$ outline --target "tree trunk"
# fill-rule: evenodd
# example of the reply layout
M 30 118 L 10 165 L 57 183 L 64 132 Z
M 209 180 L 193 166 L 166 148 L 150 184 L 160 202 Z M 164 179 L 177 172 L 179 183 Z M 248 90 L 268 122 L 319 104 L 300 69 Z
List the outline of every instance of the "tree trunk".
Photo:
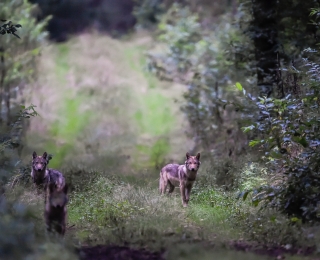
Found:
M 277 61 L 278 39 L 277 21 L 276 16 L 277 4 L 277 0 L 252 0 L 252 9 L 253 19 L 251 23 L 251 31 L 255 49 L 255 57 L 257 69 L 257 84 L 259 88 L 260 95 L 269 96 L 273 93 L 273 88 L 277 82 L 277 72 L 278 66 Z

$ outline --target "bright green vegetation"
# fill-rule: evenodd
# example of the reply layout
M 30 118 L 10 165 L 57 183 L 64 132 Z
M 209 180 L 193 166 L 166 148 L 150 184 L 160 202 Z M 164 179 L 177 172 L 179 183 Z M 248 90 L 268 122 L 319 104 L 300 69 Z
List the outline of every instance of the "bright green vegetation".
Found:
M 182 95 L 181 85 L 172 85 L 169 90 L 166 85 L 145 71 L 145 61 L 143 52 L 150 40 L 146 35 L 146 44 L 129 44 L 125 40 L 121 41 L 95 35 L 94 37 L 82 36 L 66 43 L 48 47 L 41 63 L 43 71 L 40 78 L 41 86 L 37 86 L 38 97 L 32 96 L 31 101 L 37 104 L 37 110 L 41 116 L 31 122 L 31 126 L 26 139 L 34 147 L 34 135 L 38 135 L 36 145 L 47 148 L 54 156 L 52 167 L 67 165 L 67 160 L 76 161 L 84 161 L 84 153 L 104 154 L 109 153 L 125 154 L 131 156 L 133 165 L 144 165 L 148 167 L 162 163 L 169 156 L 180 160 L 183 155 L 176 153 L 189 142 L 187 138 L 180 134 L 181 128 L 184 124 L 178 104 L 173 101 Z M 39 105 L 39 98 L 45 98 L 46 102 Z M 93 158 L 89 163 L 102 165 Z M 113 52 L 108 51 L 110 46 L 119 49 Z M 89 44 L 97 47 L 86 49 Z M 46 129 L 39 133 L 37 129 Z M 99 56 L 95 55 L 98 49 Z M 84 54 L 79 57 L 78 53 Z M 72 157 L 68 156 L 72 152 Z

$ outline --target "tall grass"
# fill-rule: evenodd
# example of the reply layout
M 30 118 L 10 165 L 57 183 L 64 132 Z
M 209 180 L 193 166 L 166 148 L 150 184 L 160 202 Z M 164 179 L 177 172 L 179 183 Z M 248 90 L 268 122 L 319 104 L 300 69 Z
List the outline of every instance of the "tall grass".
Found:
M 23 151 L 26 157 L 34 150 L 46 150 L 56 158 L 52 162 L 52 167 L 58 167 L 75 162 L 83 162 L 104 168 L 103 157 L 112 154 L 127 156 L 134 167 L 142 169 L 146 167 L 158 167 L 164 161 L 175 160 L 180 161 L 185 151 L 190 149 L 192 142 L 180 133 L 188 127 L 180 110 L 180 104 L 175 101 L 181 99 L 183 91 L 183 86 L 161 82 L 153 76 L 146 74 L 144 52 L 152 42 L 152 38 L 143 33 L 129 39 L 117 40 L 95 34 L 81 35 L 66 43 L 49 46 L 44 50 L 39 81 L 26 95 L 26 99 L 36 105 L 40 117 L 31 120 L 29 129 L 26 135 L 26 147 Z

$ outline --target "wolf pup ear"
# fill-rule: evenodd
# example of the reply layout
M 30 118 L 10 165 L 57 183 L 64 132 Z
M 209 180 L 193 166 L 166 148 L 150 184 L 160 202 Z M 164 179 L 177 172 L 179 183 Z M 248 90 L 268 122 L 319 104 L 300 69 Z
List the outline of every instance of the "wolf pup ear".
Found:
M 196 156 L 196 157 L 199 161 L 200 157 L 200 153 L 199 152 Z
M 47 159 L 47 152 L 44 152 L 43 157 L 45 159 Z
M 37 154 L 34 150 L 33 154 L 33 158 L 34 160 L 37 156 Z
M 188 151 L 186 154 L 186 158 L 189 159 L 190 155 Z

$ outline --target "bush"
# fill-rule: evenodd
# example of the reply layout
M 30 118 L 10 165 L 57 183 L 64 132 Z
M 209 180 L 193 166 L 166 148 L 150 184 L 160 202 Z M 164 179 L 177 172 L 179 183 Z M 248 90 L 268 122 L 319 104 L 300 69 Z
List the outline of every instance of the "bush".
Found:
M 31 252 L 33 248 L 33 244 L 35 240 L 34 227 L 34 222 L 33 224 L 34 217 L 31 211 L 24 205 L 20 203 L 16 202 L 10 202 L 6 200 L 2 194 L 0 196 L 0 227 L 1 231 L 0 240 L 0 258 L 5 259 L 21 259 L 21 257 Z
M 263 167 L 258 163 L 254 162 L 250 162 L 242 168 L 239 175 L 238 179 L 238 186 L 237 188 L 241 191 L 245 191 L 254 189 L 261 186 L 265 185 L 269 182 L 270 178 L 270 174 L 268 174 L 268 168 L 264 167 Z
M 267 210 L 262 212 L 256 212 L 248 214 L 246 219 L 243 220 L 242 228 L 244 233 L 249 241 L 253 241 L 260 244 L 264 245 L 275 246 L 284 246 L 288 249 L 294 246 L 313 246 L 315 241 L 312 239 L 306 240 L 309 234 L 308 235 L 307 229 L 302 229 L 301 221 L 293 219 L 293 221 L 282 215 L 278 212 L 274 210 Z
M 269 164 L 274 176 L 278 176 L 278 181 L 268 185 L 258 190 L 259 193 L 255 196 L 256 203 L 262 200 L 266 201 L 270 205 L 291 216 L 295 216 L 307 220 L 320 220 L 320 211 L 319 202 L 320 198 L 319 157 L 319 116 L 318 109 L 319 105 L 318 101 L 319 89 L 319 64 L 310 62 L 305 58 L 305 65 L 309 68 L 306 73 L 301 70 L 294 69 L 296 73 L 303 77 L 301 84 L 305 89 L 297 96 L 289 95 L 282 99 L 270 98 L 263 97 L 257 99 L 248 94 L 247 98 L 256 104 L 259 120 L 249 126 L 243 128 L 244 132 L 251 131 L 256 131 L 259 138 L 250 141 L 250 146 L 255 146 L 264 151 L 265 153 L 264 157 Z
M 45 41 L 47 34 L 44 30 L 48 19 L 46 19 L 40 23 L 36 23 L 35 19 L 31 17 L 31 12 L 34 10 L 35 6 L 23 0 L 13 0 L 15 1 L 5 0 L 0 2 L 0 17 L 9 18 L 17 24 L 21 25 L 19 32 L 20 39 L 11 36 L 10 34 L 1 36 L 0 53 L 1 74 L 0 79 L 0 88 L 3 89 L 4 93 L 1 98 L 5 100 L 5 108 L 0 107 L 0 121 L 6 121 L 7 125 L 11 124 L 11 99 L 15 96 L 11 93 L 17 94 L 17 89 L 23 89 L 24 86 L 34 80 L 37 72 L 37 67 L 36 63 L 37 57 L 40 53 L 40 45 Z
M 241 78 L 241 75 L 237 75 L 236 70 L 232 70 L 233 63 L 228 60 L 225 50 L 229 43 L 239 36 L 237 36 L 231 26 L 231 18 L 227 15 L 220 17 L 220 21 L 209 28 L 204 27 L 202 21 L 199 16 L 191 11 L 189 7 L 174 3 L 168 11 L 162 18 L 159 24 L 159 40 L 165 45 L 160 45 L 157 49 L 149 52 L 148 57 L 148 69 L 155 74 L 161 79 L 180 82 L 187 86 L 184 96 L 185 100 L 182 109 L 186 115 L 190 124 L 191 129 L 188 134 L 193 137 L 196 143 L 195 150 L 200 148 L 200 146 L 213 151 L 216 156 L 225 156 L 229 154 L 235 155 L 242 153 L 246 138 L 240 130 L 240 126 L 233 109 L 223 109 L 224 104 L 219 100 L 235 98 L 235 92 L 229 87 L 234 77 Z
M 135 6 L 133 13 L 137 19 L 138 26 L 139 25 L 144 27 L 148 27 L 151 26 L 155 24 L 159 21 L 160 17 L 165 11 L 165 6 L 163 2 L 165 1 L 161 0 L 135 0 L 136 3 Z

